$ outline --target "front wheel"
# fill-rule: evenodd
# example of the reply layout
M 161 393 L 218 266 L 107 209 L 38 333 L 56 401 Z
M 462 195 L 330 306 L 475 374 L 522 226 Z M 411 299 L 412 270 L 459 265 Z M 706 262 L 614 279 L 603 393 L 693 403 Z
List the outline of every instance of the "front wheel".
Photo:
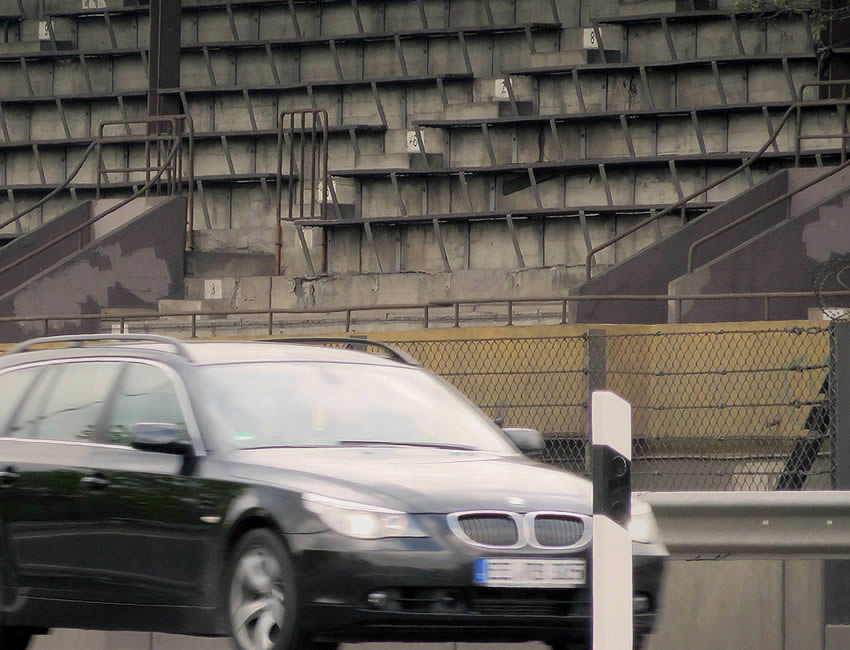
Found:
M 0 627 L 0 650 L 25 650 L 29 645 L 32 635 L 28 630 L 11 627 Z
M 233 551 L 229 565 L 226 596 L 227 600 L 226 608 L 229 626 L 234 645 L 239 650 L 300 650 L 304 647 L 306 638 L 298 623 L 297 602 L 293 564 L 284 545 L 277 535 L 267 529 L 256 529 L 248 532 L 240 539 Z

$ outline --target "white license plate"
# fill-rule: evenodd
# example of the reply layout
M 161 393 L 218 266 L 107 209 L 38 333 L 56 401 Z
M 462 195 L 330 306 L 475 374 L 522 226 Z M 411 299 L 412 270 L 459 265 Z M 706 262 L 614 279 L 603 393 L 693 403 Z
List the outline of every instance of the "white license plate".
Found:
M 479 585 L 497 587 L 566 587 L 580 587 L 586 584 L 586 564 L 584 559 L 530 559 L 508 558 L 480 558 L 474 561 L 473 574 L 473 581 Z

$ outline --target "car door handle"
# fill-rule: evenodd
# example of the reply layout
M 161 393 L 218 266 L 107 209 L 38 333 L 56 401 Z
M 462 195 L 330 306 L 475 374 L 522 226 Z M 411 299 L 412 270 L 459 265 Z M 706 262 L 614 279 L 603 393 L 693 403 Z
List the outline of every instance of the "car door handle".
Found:
M 8 486 L 14 483 L 20 476 L 14 469 L 13 467 L 7 467 L 4 471 L 0 472 L 0 483 L 4 486 Z
M 101 474 L 94 474 L 92 475 L 88 475 L 81 478 L 81 484 L 85 485 L 93 489 L 102 489 L 108 486 L 110 482 L 106 477 Z

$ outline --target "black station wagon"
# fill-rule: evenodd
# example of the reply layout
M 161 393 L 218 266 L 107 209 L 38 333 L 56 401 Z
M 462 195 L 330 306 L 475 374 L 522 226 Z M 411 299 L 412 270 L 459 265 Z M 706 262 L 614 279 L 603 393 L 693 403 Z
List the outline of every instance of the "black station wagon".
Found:
M 591 485 L 584 479 L 527 458 L 520 452 L 540 450 L 541 436 L 532 430 L 503 430 L 448 385 L 393 348 L 369 341 L 381 354 L 339 348 L 346 341 L 270 342 L 186 342 L 157 336 L 97 335 L 38 339 L 15 346 L 0 361 L 0 649 L 23 650 L 33 636 L 54 627 L 151 631 L 230 637 L 238 650 L 329 648 L 343 641 L 543 640 L 558 650 L 588 647 L 590 612 Z M 650 508 L 635 499 L 631 524 L 634 560 L 634 629 L 637 640 L 651 631 L 656 614 L 665 548 L 658 538 Z

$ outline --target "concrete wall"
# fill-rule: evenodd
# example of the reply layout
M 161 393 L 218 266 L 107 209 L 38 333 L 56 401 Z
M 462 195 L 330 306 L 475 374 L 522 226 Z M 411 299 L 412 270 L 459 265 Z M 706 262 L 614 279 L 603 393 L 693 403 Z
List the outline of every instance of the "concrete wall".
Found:
M 741 560 L 737 561 L 669 562 L 662 594 L 663 604 L 656 633 L 649 640 L 646 650 L 669 650 L 675 648 L 694 650 L 715 650 L 719 647 L 754 650 L 824 650 L 822 563 L 817 561 Z M 32 650 L 231 650 L 227 639 L 209 639 L 160 634 L 58 630 L 47 636 L 38 638 Z M 545 650 L 544 644 L 460 644 L 346 644 L 346 650 L 519 650 Z
M 793 169 L 775 175 L 761 184 L 689 223 L 687 227 L 642 250 L 616 267 L 598 275 L 578 289 L 579 294 L 586 295 L 609 293 L 667 294 L 667 283 L 684 273 L 687 266 L 688 249 L 694 241 L 814 178 L 824 173 L 816 169 Z M 797 195 L 790 204 L 779 204 L 762 212 L 749 221 L 709 242 L 698 251 L 697 264 L 714 258 L 785 219 L 788 214 L 799 215 L 831 197 L 834 193 L 841 192 L 850 178 L 844 171 Z M 609 303 L 581 303 L 571 312 L 576 322 L 663 322 L 667 320 L 666 307 L 659 303 L 638 304 L 626 310 L 621 305 Z M 791 289 L 787 282 L 774 282 L 740 269 L 726 286 L 728 290 L 743 291 L 769 290 L 768 287 Z M 787 263 L 790 248 L 773 259 L 791 270 L 799 265 Z M 709 292 L 708 285 L 687 281 L 687 288 L 696 293 Z M 723 304 L 715 316 L 720 321 L 728 318 L 730 304 Z M 811 285 L 798 281 L 793 285 L 802 290 L 809 290 Z M 683 280 L 673 292 L 685 293 Z M 748 310 L 749 320 L 763 317 L 762 311 L 757 316 Z M 778 310 L 773 317 L 780 318 L 784 312 Z
M 699 250 L 694 271 L 680 276 L 670 282 L 669 291 L 670 296 L 702 293 L 725 293 L 744 290 L 781 291 L 841 290 L 844 286 L 842 279 L 825 275 L 838 273 L 850 249 L 850 230 L 847 225 L 847 211 L 850 206 L 850 199 L 845 188 L 845 193 L 820 206 L 802 213 L 791 213 L 788 219 L 749 238 L 728 252 L 713 259 L 710 251 Z M 746 320 L 765 310 L 760 301 L 708 303 L 686 300 L 681 306 L 671 306 L 671 320 L 698 322 L 707 322 L 731 318 Z M 820 305 L 815 297 L 793 300 L 774 300 L 770 306 L 772 318 L 805 317 L 809 310 Z M 847 297 L 825 298 L 823 305 L 838 307 L 850 303 Z
M 157 300 L 182 294 L 186 199 L 181 196 L 165 201 L 154 201 L 152 207 L 146 199 L 135 200 L 135 215 L 120 214 L 108 215 L 95 225 L 92 243 L 52 264 L 0 298 L 0 312 L 5 316 L 33 316 L 61 312 L 69 314 L 95 314 L 110 309 L 129 309 L 155 306 Z M 10 341 L 44 334 L 43 323 L 11 322 L 0 325 L 3 339 Z M 96 321 L 67 321 L 50 334 L 98 331 Z M 107 206 L 101 205 L 95 208 L 95 214 L 101 214 Z M 36 231 L 28 236 L 37 238 L 40 232 Z

